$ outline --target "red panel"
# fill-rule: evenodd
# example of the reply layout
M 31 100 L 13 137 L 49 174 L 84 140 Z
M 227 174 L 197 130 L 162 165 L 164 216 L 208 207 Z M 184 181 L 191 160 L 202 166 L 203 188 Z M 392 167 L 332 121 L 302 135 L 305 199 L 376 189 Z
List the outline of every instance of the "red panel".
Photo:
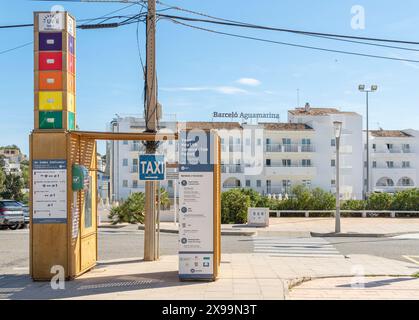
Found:
M 68 54 L 68 72 L 72 73 L 70 74 L 75 74 L 75 59 L 74 55 L 73 55 L 69 53 Z
M 49 70 L 62 70 L 62 52 L 39 52 L 39 69 L 40 71 Z

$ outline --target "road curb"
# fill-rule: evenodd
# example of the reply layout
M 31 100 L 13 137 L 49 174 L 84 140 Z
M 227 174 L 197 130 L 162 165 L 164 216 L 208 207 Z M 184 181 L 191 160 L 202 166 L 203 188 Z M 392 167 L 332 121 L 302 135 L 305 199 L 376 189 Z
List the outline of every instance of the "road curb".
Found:
M 238 236 L 253 236 L 257 234 L 257 231 L 243 231 L 239 230 L 237 231 L 221 230 L 221 235 Z M 162 233 L 166 233 L 177 234 L 180 232 L 178 230 L 174 229 L 160 229 L 161 234 Z M 144 230 L 144 225 L 139 225 L 138 228 L 138 230 Z
M 415 234 L 419 232 L 391 233 L 387 233 L 383 234 L 377 233 L 333 233 L 335 232 L 329 233 L 324 233 L 310 232 L 311 237 L 320 237 L 324 238 L 331 237 L 349 237 L 370 238 L 386 238 L 398 236 L 402 235 Z

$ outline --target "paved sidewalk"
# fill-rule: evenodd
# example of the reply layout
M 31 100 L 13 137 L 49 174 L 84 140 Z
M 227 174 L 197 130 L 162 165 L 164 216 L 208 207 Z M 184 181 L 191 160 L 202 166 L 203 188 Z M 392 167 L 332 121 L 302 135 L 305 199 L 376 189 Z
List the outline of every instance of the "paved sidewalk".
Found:
M 270 223 L 269 227 L 265 228 L 248 227 L 247 225 L 239 225 L 223 224 L 221 229 L 223 235 L 246 235 L 275 236 L 310 237 L 310 233 L 330 233 L 334 231 L 335 226 L 335 222 L 334 218 L 270 218 Z M 419 219 L 415 218 L 341 218 L 341 225 L 342 233 L 350 235 L 387 236 L 393 236 L 398 234 L 419 233 Z M 171 222 L 161 222 L 160 225 L 161 232 L 178 233 L 178 225 Z M 103 223 L 100 227 L 110 227 L 109 223 Z M 145 226 L 139 225 L 140 230 Z M 120 225 L 114 226 L 119 227 Z
M 128 259 L 102 262 L 92 271 L 73 281 L 66 282 L 66 290 L 52 290 L 48 282 L 32 282 L 27 274 L 8 274 L 0 276 L 0 298 L 7 299 L 153 299 L 175 300 L 184 299 L 192 300 L 215 299 L 249 299 L 253 300 L 270 299 L 276 299 L 281 300 L 286 298 L 289 286 L 297 283 L 303 279 L 309 279 L 317 277 L 326 277 L 355 276 L 361 271 L 366 275 L 387 276 L 410 276 L 415 273 L 419 272 L 419 265 L 414 263 L 398 261 L 366 255 L 354 255 L 349 257 L 317 258 L 277 257 L 257 253 L 255 254 L 223 254 L 222 259 L 220 278 L 214 282 L 180 282 L 177 277 L 178 263 L 178 257 L 174 255 L 170 256 L 163 256 L 159 262 L 145 262 L 140 259 Z
M 388 299 L 395 300 L 419 300 L 419 279 L 410 277 L 366 277 L 357 279 L 357 281 L 353 278 L 336 278 L 318 279 L 303 283 L 291 289 L 287 299 L 294 300 L 336 300 L 340 299 L 353 300 L 384 300 Z

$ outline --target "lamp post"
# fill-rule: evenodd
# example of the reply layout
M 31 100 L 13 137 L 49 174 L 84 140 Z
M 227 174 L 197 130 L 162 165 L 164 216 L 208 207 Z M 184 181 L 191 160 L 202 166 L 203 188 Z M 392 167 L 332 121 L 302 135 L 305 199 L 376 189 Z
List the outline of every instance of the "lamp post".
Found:
M 367 197 L 370 191 L 370 173 L 369 166 L 370 168 L 369 153 L 369 94 L 370 92 L 374 92 L 378 90 L 378 86 L 376 85 L 372 85 L 368 90 L 365 85 L 359 85 L 359 87 L 358 88 L 360 92 L 365 92 L 366 94 L 366 153 L 367 157 L 366 162 L 366 180 L 367 178 L 366 184 L 366 188 L 364 196 L 365 199 Z
M 336 142 L 336 204 L 335 225 L 335 233 L 341 233 L 340 214 L 340 160 L 339 154 L 340 150 L 340 140 L 342 128 L 342 122 L 336 121 L 334 122 L 333 122 L 335 134 Z

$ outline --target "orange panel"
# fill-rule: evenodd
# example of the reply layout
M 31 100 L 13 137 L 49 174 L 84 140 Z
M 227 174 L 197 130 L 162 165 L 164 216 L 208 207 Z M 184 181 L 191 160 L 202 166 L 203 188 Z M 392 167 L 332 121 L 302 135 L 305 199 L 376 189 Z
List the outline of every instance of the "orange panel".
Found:
M 62 72 L 60 71 L 46 71 L 42 72 L 43 71 L 39 72 L 39 89 L 42 90 L 63 90 L 62 85 Z

